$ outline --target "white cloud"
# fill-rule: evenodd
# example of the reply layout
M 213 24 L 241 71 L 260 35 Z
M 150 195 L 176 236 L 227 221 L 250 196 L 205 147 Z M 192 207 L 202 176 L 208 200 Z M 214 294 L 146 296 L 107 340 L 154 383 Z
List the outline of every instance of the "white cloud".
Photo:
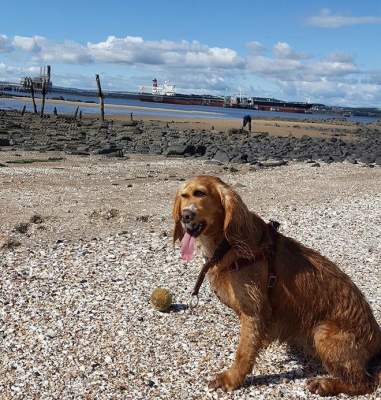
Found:
M 371 84 L 366 84 L 358 82 L 354 83 L 348 83 L 324 80 L 313 82 L 281 82 L 285 94 L 292 93 L 293 96 L 296 96 L 300 99 L 311 98 L 315 102 L 341 106 L 378 106 L 381 102 L 381 92 L 379 86 Z
M 13 50 L 13 47 L 11 42 L 7 36 L 2 34 L 0 34 L 0 53 L 3 52 L 9 52 Z
M 57 43 L 49 40 L 44 37 L 35 35 L 36 36 L 29 37 L 15 36 L 13 40 L 13 46 L 17 49 L 32 53 L 34 61 L 53 62 L 72 63 L 76 64 L 87 63 L 91 62 L 91 58 L 86 47 L 78 43 L 71 41 L 65 41 L 61 43 Z
M 283 74 L 290 73 L 296 73 L 304 68 L 300 61 L 296 60 L 280 59 L 274 59 L 269 57 L 263 56 L 257 56 L 253 57 L 249 57 L 247 63 L 248 69 L 252 72 L 261 74 L 267 76 L 286 76 Z
M 284 42 L 279 42 L 274 46 L 273 50 L 274 54 L 277 58 L 283 59 L 298 60 L 306 59 L 310 57 L 309 56 L 303 53 L 298 53 L 294 50 L 292 49 L 288 43 Z
M 28 52 L 37 53 L 42 50 L 39 44 L 39 42 L 45 41 L 45 38 L 40 36 L 27 37 L 21 36 L 14 36 L 13 41 L 13 45 L 14 47 Z
M 87 49 L 83 46 L 75 42 L 69 41 L 65 41 L 62 43 L 54 43 L 46 41 L 41 45 L 41 51 L 39 56 L 43 61 L 48 62 L 58 62 L 72 64 L 82 64 L 91 63 L 93 60 Z
M 265 50 L 265 46 L 261 43 L 257 41 L 251 41 L 246 44 L 246 47 L 250 50 L 251 54 L 262 54 Z
M 97 61 L 130 64 L 144 64 L 177 66 L 208 67 L 226 68 L 237 67 L 242 64 L 242 60 L 234 50 L 227 48 L 209 47 L 196 41 L 190 42 L 184 41 L 176 42 L 163 40 L 161 41 L 146 41 L 140 37 L 127 36 L 124 38 L 118 38 L 114 36 L 109 36 L 105 41 L 97 43 L 88 43 L 87 47 L 90 55 Z
M 358 25 L 363 24 L 381 24 L 381 16 L 366 16 L 358 17 L 352 16 L 336 15 L 332 14 L 331 9 L 322 9 L 319 14 L 320 15 L 308 17 L 306 21 L 308 25 L 323 28 L 338 28 L 346 26 Z
M 258 41 L 252 41 L 246 44 L 249 51 L 246 56 L 240 55 L 233 49 L 206 45 L 196 41 L 172 41 L 164 40 L 150 41 L 138 36 L 128 36 L 121 38 L 110 36 L 104 40 L 96 43 L 81 43 L 70 41 L 56 42 L 37 35 L 29 37 L 19 36 L 9 38 L 5 35 L 0 35 L 0 50 L 4 55 L 4 59 L 0 66 L 0 80 L 19 80 L 21 76 L 39 73 L 37 65 L 48 63 L 53 65 L 53 82 L 58 85 L 81 87 L 94 87 L 94 70 L 101 72 L 104 87 L 113 90 L 138 90 L 139 85 L 146 84 L 150 85 L 150 81 L 155 75 L 160 81 L 169 80 L 175 84 L 179 92 L 198 93 L 231 94 L 236 92 L 239 85 L 249 95 L 264 95 L 293 100 L 311 99 L 311 101 L 353 105 L 381 105 L 381 71 L 364 71 L 358 64 L 352 54 L 337 52 L 321 57 L 304 54 L 283 41 L 276 42 L 270 52 Z M 25 67 L 13 67 L 15 59 L 19 65 L 23 55 L 25 60 Z M 57 63 L 65 64 L 60 75 L 55 74 Z M 101 64 L 109 65 L 108 73 L 99 69 Z M 81 64 L 80 75 L 78 68 Z
M 15 36 L 12 43 L 15 48 L 32 54 L 36 61 L 82 64 L 94 62 L 119 63 L 130 65 L 142 64 L 151 65 L 188 66 L 198 68 L 230 68 L 243 67 L 243 59 L 239 57 L 236 51 L 228 48 L 210 47 L 195 41 L 191 42 L 185 41 L 174 42 L 165 40 L 157 41 L 147 41 L 140 37 L 127 36 L 123 38 L 118 38 L 110 35 L 105 41 L 94 43 L 89 42 L 85 45 L 71 41 L 66 41 L 59 43 L 51 41 L 41 36 L 24 37 L 20 36 Z M 7 38 L 3 36 L 0 43 L 0 49 Z
M 21 76 L 32 75 L 39 73 L 39 67 L 33 66 L 28 66 L 22 67 L 10 65 L 5 64 L 4 62 L 0 62 L 0 80 L 7 81 L 15 81 L 17 82 L 20 78 Z

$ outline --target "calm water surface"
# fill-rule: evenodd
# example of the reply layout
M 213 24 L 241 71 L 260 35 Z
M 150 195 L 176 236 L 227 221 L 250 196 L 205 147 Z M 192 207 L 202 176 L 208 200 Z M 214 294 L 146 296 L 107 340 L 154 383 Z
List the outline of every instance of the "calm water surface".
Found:
M 196 118 L 241 119 L 244 115 L 249 114 L 254 118 L 286 118 L 298 120 L 313 120 L 340 119 L 345 119 L 353 122 L 366 123 L 374 122 L 377 118 L 367 117 L 338 117 L 337 115 L 321 114 L 304 114 L 280 112 L 273 112 L 230 108 L 190 105 L 162 104 L 164 103 L 144 102 L 139 100 L 129 99 L 111 98 L 105 97 L 105 107 L 107 114 L 111 115 L 120 114 L 126 114 L 143 115 L 184 118 Z M 21 109 L 25 104 L 28 111 L 32 111 L 32 103 L 21 100 L 12 100 L 0 97 L 0 108 L 11 109 Z M 67 100 L 98 103 L 97 97 L 57 93 L 51 92 L 47 98 L 58 98 L 62 96 Z M 66 114 L 74 113 L 77 105 L 65 104 L 53 104 L 47 101 L 45 108 L 46 112 L 52 113 L 55 106 L 58 112 Z M 97 114 L 100 110 L 96 107 L 80 106 L 80 110 L 84 113 L 89 114 Z M 107 107 L 107 104 L 126 106 L 148 107 L 148 110 L 140 109 L 130 109 L 114 107 Z

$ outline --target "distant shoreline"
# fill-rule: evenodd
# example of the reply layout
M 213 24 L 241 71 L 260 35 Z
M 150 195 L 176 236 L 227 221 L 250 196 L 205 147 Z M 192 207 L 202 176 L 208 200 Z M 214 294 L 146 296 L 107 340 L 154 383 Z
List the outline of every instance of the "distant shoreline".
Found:
M 216 113 L 190 110 L 161 109 L 167 112 L 171 112 L 176 115 L 161 115 L 139 114 L 139 111 L 144 111 L 151 110 L 154 112 L 160 112 L 160 109 L 143 106 L 120 105 L 114 104 L 105 104 L 106 119 L 118 121 L 126 121 L 130 120 L 130 112 L 125 112 L 128 110 L 133 113 L 133 118 L 137 120 L 150 121 L 156 121 L 161 124 L 170 124 L 175 126 L 179 129 L 204 129 L 208 131 L 221 132 L 225 132 L 232 129 L 239 129 L 243 126 L 241 118 L 215 118 Z M 358 128 L 357 124 L 349 121 L 299 120 L 274 116 L 274 118 L 253 118 L 252 131 L 256 133 L 262 133 L 277 136 L 292 136 L 301 137 L 305 135 L 319 137 L 326 137 L 330 135 L 351 136 Z M 99 108 L 98 104 L 79 101 L 57 100 L 48 99 L 48 104 L 67 105 L 84 107 Z M 31 103 L 31 98 L 27 97 L 0 97 L 0 103 L 2 98 L 12 101 L 24 102 Z M 97 114 L 83 111 L 83 119 L 97 119 Z M 122 113 L 116 113 L 108 114 L 106 109 L 120 109 Z M 198 117 L 194 115 L 202 113 L 204 117 Z M 37 104 L 40 104 L 41 99 L 37 99 Z M 70 114 L 58 112 L 60 114 Z M 49 114 L 53 113 L 49 110 Z
M 47 102 L 55 104 L 67 104 L 76 106 L 93 107 L 99 107 L 98 103 L 88 102 L 56 99 L 52 99 L 48 98 Z M 125 109 L 136 110 L 157 112 L 158 108 L 142 106 L 138 106 L 119 104 L 115 104 L 105 103 L 105 108 L 110 108 Z M 174 113 L 197 114 L 214 115 L 218 115 L 218 113 L 207 111 L 189 110 L 185 110 L 171 109 L 165 108 L 164 111 Z M 5 99 L 15 101 L 23 101 L 32 102 L 32 99 L 30 97 L 20 96 L 3 96 Z M 36 98 L 36 103 L 41 104 L 41 98 Z

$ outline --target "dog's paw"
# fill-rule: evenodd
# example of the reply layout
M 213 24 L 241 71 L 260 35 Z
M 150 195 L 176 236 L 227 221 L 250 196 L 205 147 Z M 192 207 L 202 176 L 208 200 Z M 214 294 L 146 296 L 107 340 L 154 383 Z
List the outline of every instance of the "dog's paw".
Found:
M 338 392 L 336 388 L 337 384 L 337 380 L 330 378 L 319 378 L 317 379 L 311 379 L 307 381 L 307 387 L 310 392 L 314 394 L 317 394 L 321 396 L 334 396 L 338 394 Z
M 216 389 L 220 388 L 225 391 L 228 392 L 232 391 L 238 388 L 243 383 L 240 381 L 235 380 L 232 378 L 232 374 L 228 371 L 224 372 L 216 375 L 214 379 L 208 384 L 209 388 Z

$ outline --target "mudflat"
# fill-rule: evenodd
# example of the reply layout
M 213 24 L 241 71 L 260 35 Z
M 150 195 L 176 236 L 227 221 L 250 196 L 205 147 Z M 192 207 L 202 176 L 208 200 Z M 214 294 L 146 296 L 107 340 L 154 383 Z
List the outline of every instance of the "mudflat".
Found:
M 164 110 L 173 113 L 173 116 L 152 116 L 138 113 L 142 111 L 160 112 L 160 109 L 152 107 L 109 104 L 105 103 L 105 109 L 107 120 L 124 121 L 129 121 L 131 112 L 135 114 L 135 119 L 145 121 L 158 121 L 164 123 L 170 123 L 174 126 L 180 129 L 200 129 L 220 131 L 227 131 L 230 129 L 240 129 L 242 125 L 241 119 L 218 118 L 214 113 L 198 111 L 173 109 L 169 108 Z M 340 133 L 348 137 L 362 127 L 360 124 L 348 121 L 327 119 L 323 121 L 294 120 L 285 118 L 256 118 L 253 111 L 253 118 L 252 128 L 253 132 L 267 133 L 271 135 L 282 136 L 292 135 L 296 137 L 308 136 L 321 137 L 325 134 L 330 133 Z M 98 104 L 94 103 L 74 101 L 48 99 L 49 104 L 59 105 L 64 104 L 73 106 L 99 108 Z M 15 101 L 31 102 L 31 98 L 26 97 L 8 98 L 6 100 Z M 125 112 L 111 114 L 107 116 L 107 109 L 118 109 L 125 110 Z M 93 114 L 84 114 L 85 118 L 92 119 L 97 117 Z M 192 114 L 204 114 L 205 118 L 192 117 Z M 176 117 L 176 113 L 180 114 L 188 114 L 188 117 Z M 37 104 L 40 105 L 40 99 L 36 99 Z M 250 109 L 246 113 L 251 114 Z

